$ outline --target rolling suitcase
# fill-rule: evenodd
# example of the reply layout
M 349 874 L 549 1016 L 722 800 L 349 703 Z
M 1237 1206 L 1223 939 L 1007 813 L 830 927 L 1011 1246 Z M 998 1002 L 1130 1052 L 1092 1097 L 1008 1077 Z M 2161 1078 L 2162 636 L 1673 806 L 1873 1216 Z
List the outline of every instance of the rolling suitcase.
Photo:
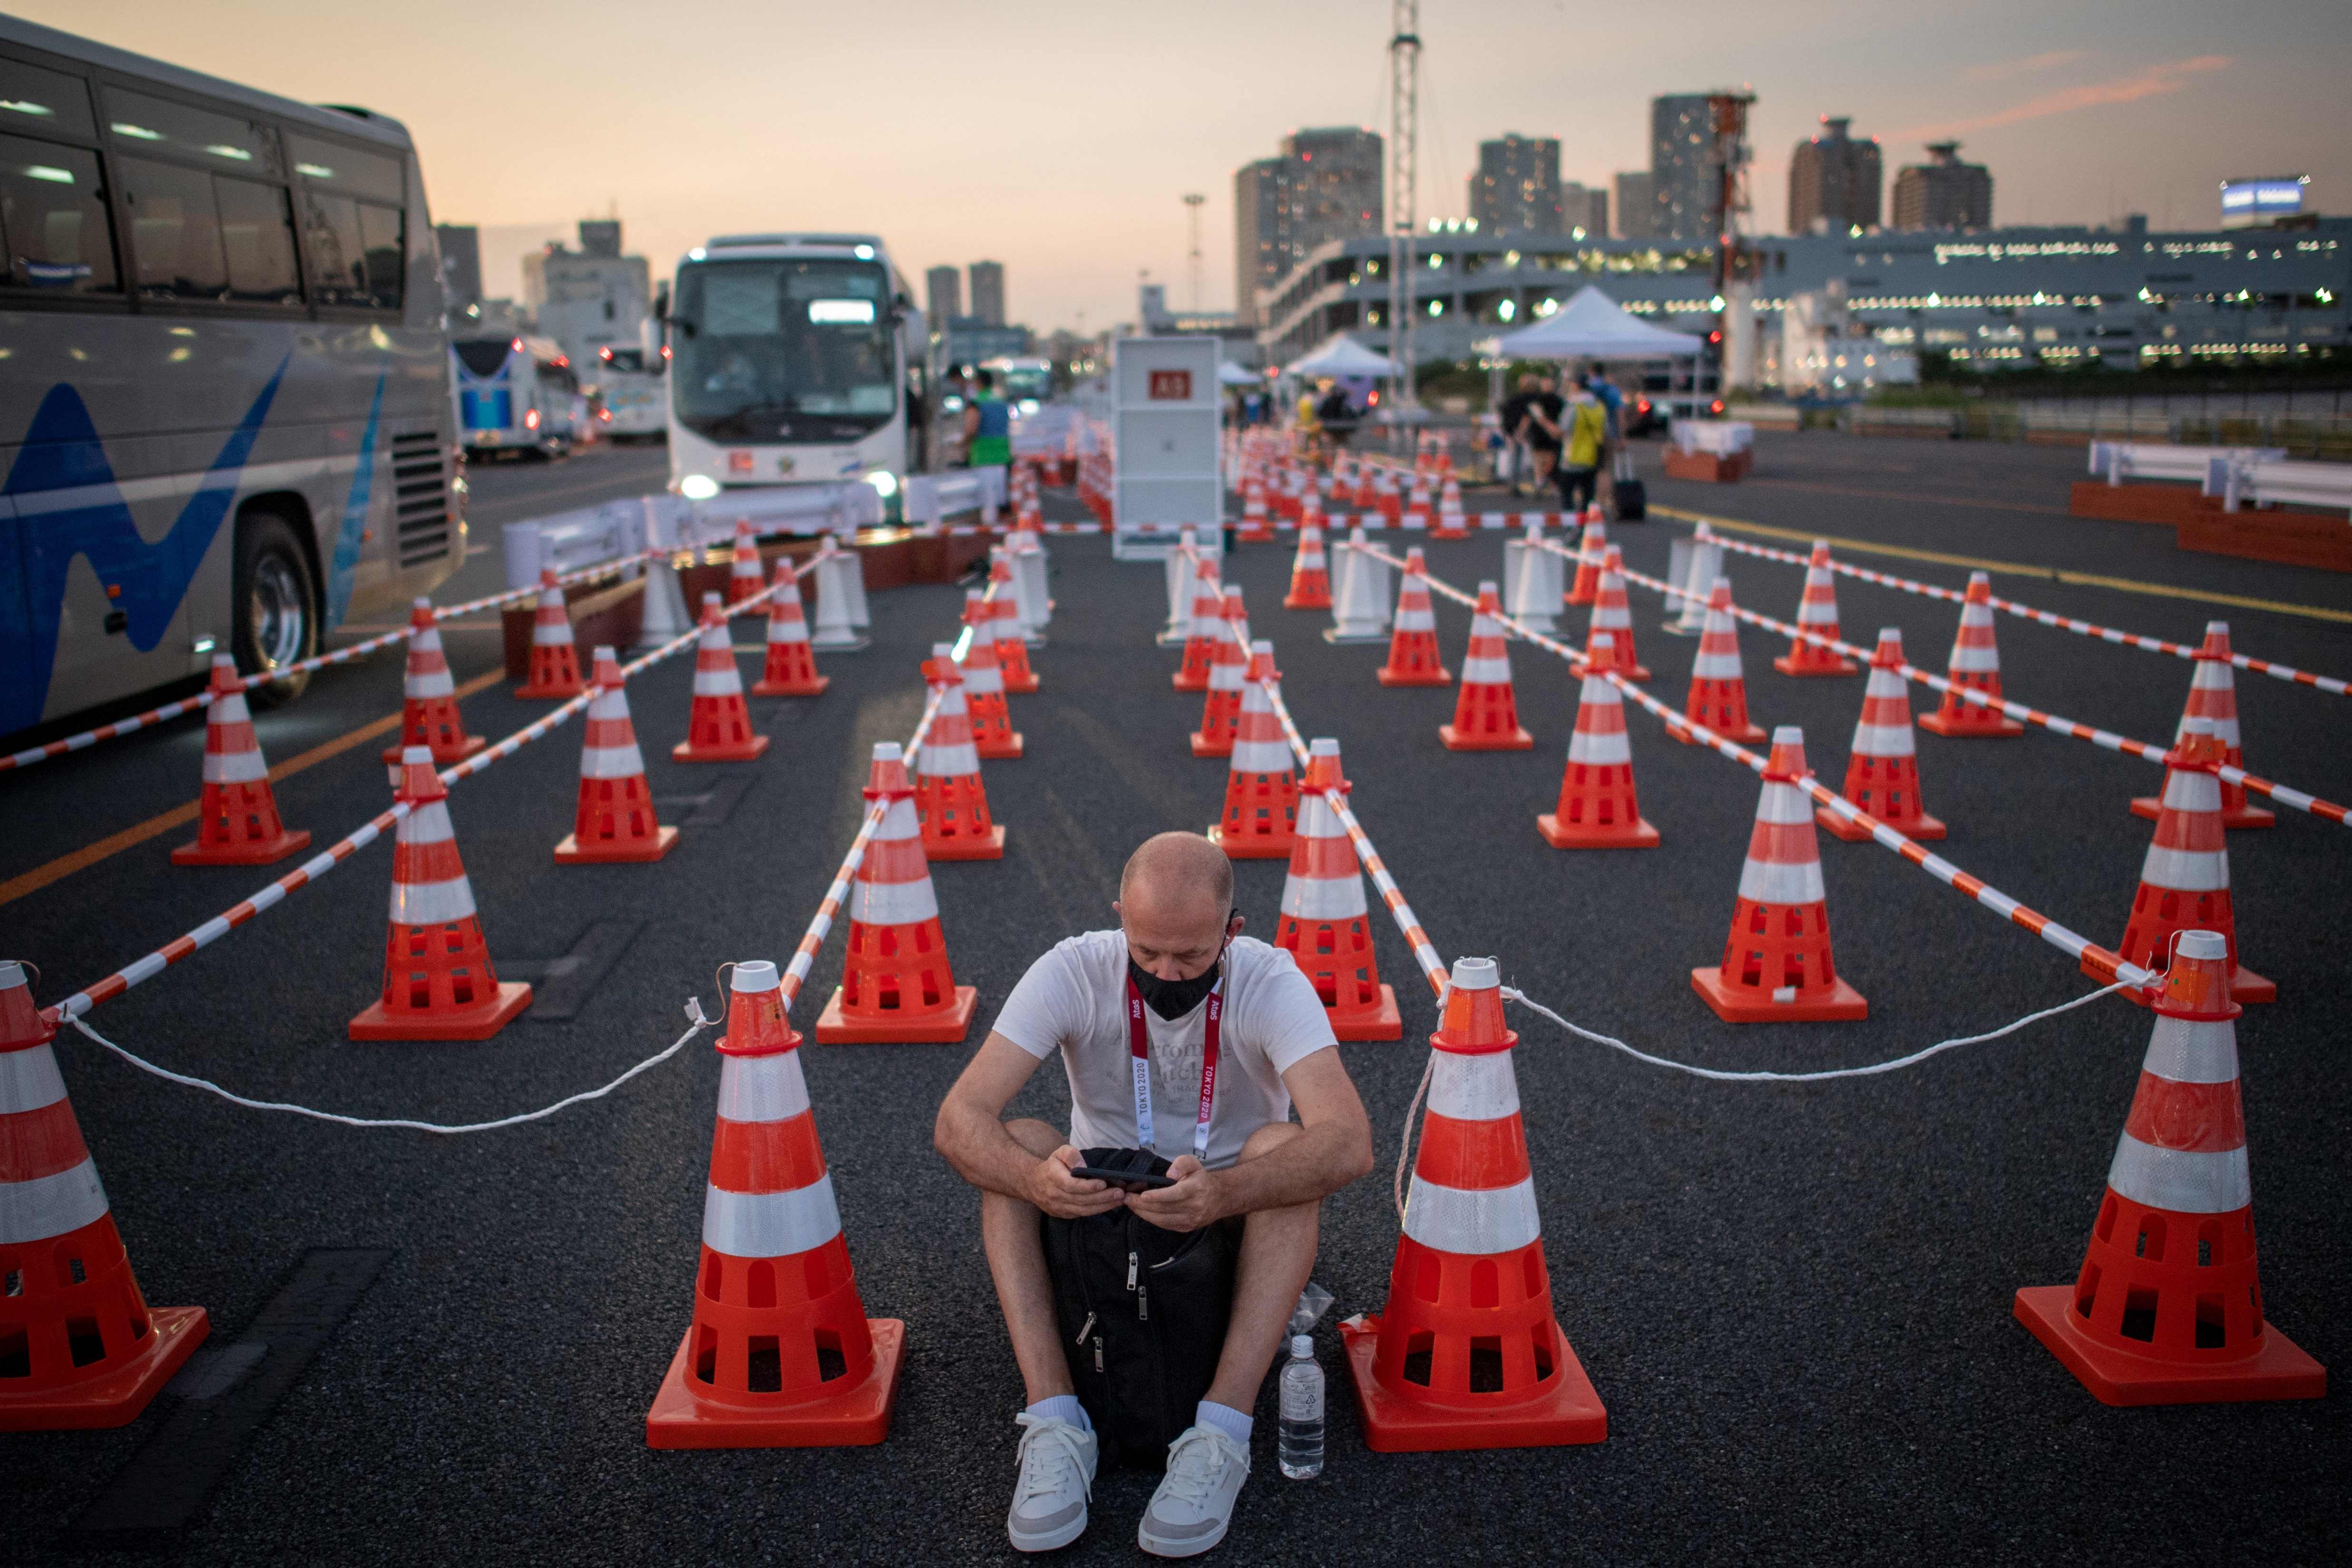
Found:
M 1644 520 L 1646 507 L 1646 493 L 1644 482 L 1636 475 L 1630 454 L 1621 447 L 1613 459 L 1613 486 L 1617 521 L 1623 522 Z

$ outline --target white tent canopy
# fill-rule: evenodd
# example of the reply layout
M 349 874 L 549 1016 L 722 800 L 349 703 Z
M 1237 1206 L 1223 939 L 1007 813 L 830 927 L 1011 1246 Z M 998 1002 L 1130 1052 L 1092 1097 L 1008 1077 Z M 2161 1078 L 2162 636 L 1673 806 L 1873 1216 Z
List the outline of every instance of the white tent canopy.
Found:
M 1397 365 L 1391 360 L 1362 346 L 1344 334 L 1337 334 L 1312 352 L 1285 366 L 1286 373 L 1307 378 L 1331 377 L 1385 377 L 1398 374 Z
M 1551 317 L 1535 326 L 1499 338 L 1494 344 L 1498 356 L 1508 359 L 1588 359 L 1608 361 L 1666 359 L 1694 356 L 1700 352 L 1703 341 L 1696 336 L 1653 327 L 1628 314 L 1597 287 L 1587 285 Z
M 1258 373 L 1244 368 L 1228 360 L 1219 363 L 1218 379 L 1221 385 L 1236 386 L 1255 384 L 1262 379 Z

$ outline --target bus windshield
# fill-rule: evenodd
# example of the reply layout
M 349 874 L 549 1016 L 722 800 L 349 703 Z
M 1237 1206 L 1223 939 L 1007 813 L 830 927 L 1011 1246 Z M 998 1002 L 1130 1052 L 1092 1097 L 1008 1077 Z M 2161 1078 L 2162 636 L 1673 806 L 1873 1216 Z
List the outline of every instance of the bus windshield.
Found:
M 1044 364 L 1016 361 L 1001 369 L 998 373 L 999 389 L 1007 399 L 1013 401 L 1048 399 L 1052 392 L 1051 367 Z
M 825 259 L 746 259 L 692 264 L 679 268 L 674 315 L 673 394 L 679 423 L 707 439 L 788 443 L 853 440 L 886 423 L 896 412 L 898 399 L 890 291 L 885 268 L 874 263 Z

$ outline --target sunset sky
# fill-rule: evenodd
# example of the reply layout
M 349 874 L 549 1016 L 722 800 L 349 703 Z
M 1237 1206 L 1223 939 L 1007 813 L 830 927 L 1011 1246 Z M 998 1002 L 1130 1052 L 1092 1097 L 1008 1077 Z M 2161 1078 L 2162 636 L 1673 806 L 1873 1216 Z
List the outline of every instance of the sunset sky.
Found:
M 674 5 L 487 6 L 440 0 L 362 6 L 341 0 L 64 0 L 17 5 L 27 18 L 289 97 L 367 105 L 404 120 L 417 137 L 436 221 L 482 225 L 490 292 L 519 293 L 520 251 L 617 204 L 629 243 L 665 275 L 683 250 L 716 233 L 792 226 L 878 232 L 912 280 L 936 262 L 1004 261 L 1012 316 L 1042 329 L 1130 321 L 1139 269 L 1191 304 L 1183 193 L 1202 192 L 1203 306 L 1233 307 L 1233 172 L 1299 125 L 1354 123 L 1387 131 L 1386 0 L 1197 0 L 1187 5 L 894 3 L 866 6 L 724 0 Z M 1782 225 L 1790 148 L 1829 113 L 1883 141 L 1889 177 L 1929 139 L 1954 136 L 1994 173 L 1997 223 L 2092 223 L 2142 211 L 2158 226 L 2213 226 L 2223 176 L 2305 172 L 2319 211 L 2352 213 L 2352 4 L 2343 0 L 1951 0 L 1929 6 L 1877 0 L 1686 0 L 1675 5 L 1570 5 L 1562 0 L 1423 0 L 1421 211 L 1460 216 L 1478 141 L 1509 131 L 1561 138 L 1564 176 L 1593 184 L 1646 164 L 1649 98 L 1739 83 L 1755 91 L 1754 227 Z

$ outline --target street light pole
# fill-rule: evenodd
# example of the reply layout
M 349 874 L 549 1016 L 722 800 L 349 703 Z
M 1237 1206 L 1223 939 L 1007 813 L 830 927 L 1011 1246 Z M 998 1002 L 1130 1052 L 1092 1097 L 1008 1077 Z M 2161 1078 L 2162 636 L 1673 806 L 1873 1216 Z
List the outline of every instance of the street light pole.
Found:
M 1414 228 L 1417 222 L 1417 64 L 1422 43 L 1417 32 L 1418 0 L 1393 0 L 1392 35 L 1390 46 L 1392 88 L 1390 156 L 1390 200 L 1389 296 L 1390 356 L 1399 366 L 1397 385 L 1400 408 L 1408 413 L 1417 408 L 1412 343 L 1415 313 L 1413 293 Z

